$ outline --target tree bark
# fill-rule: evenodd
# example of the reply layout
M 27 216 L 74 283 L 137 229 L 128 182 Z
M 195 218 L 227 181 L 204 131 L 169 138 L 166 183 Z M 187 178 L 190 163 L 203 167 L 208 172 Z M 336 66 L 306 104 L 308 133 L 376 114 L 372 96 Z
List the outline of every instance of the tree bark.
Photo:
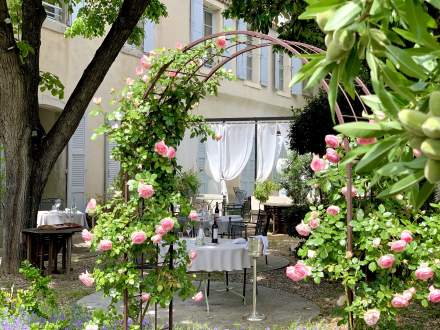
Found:
M 137 23 L 149 4 L 150 0 L 124 0 L 119 14 L 106 37 L 83 74 L 57 121 L 47 135 L 41 134 L 38 97 L 39 79 L 39 55 L 41 39 L 41 27 L 46 15 L 41 0 L 23 0 L 22 10 L 23 14 L 22 39 L 34 48 L 34 52 L 21 62 L 9 18 L 6 0 L 0 0 L 0 143 L 4 145 L 6 178 L 5 182 L 6 192 L 5 197 L 1 203 L 1 222 L 4 226 L 4 248 L 1 266 L 3 271 L 9 273 L 17 272 L 21 259 L 21 233 L 23 228 L 36 226 L 37 214 L 43 191 L 50 173 L 56 161 L 75 131 L 93 96 Z

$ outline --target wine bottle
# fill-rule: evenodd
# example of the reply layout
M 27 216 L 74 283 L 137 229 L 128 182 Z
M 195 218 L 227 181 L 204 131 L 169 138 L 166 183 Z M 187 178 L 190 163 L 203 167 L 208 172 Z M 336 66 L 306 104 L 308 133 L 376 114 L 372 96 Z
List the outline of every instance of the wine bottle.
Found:
M 212 243 L 218 243 L 218 226 L 217 222 L 219 218 L 219 211 L 218 202 L 216 202 L 216 206 L 214 212 L 214 221 L 211 229 Z

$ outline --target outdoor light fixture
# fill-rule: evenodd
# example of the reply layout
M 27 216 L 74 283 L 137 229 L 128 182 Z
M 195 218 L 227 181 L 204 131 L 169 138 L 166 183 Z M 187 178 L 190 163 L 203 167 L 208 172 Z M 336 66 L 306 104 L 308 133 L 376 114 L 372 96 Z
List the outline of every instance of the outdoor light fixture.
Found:
M 257 292 L 256 294 L 257 284 L 257 273 L 256 269 L 257 265 L 256 262 L 257 258 L 263 256 L 263 244 L 260 238 L 256 236 L 251 236 L 248 240 L 248 254 L 252 257 L 253 261 L 253 306 L 252 313 L 248 316 L 247 321 L 261 321 L 265 319 L 265 314 L 258 314 L 256 310 L 256 298 Z

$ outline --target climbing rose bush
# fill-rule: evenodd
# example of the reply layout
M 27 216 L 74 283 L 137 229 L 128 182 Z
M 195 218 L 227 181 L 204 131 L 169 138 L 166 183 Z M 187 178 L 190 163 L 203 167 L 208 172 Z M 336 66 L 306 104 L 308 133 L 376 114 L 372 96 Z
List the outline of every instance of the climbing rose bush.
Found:
M 415 211 L 411 205 L 407 195 L 400 195 L 382 200 L 377 198 L 378 194 L 392 184 L 393 180 L 384 180 L 372 183 L 370 176 L 354 175 L 354 184 L 351 192 L 354 208 L 353 225 L 353 252 L 347 252 L 346 198 L 347 192 L 344 163 L 334 163 L 326 157 L 321 158 L 316 154 L 311 166 L 319 159 L 324 163 L 309 184 L 321 188 L 324 203 L 313 206 L 302 222 L 296 228 L 300 235 L 306 237 L 306 241 L 298 253 L 300 259 L 296 265 L 287 268 L 286 274 L 293 282 L 310 278 L 319 284 L 323 278 L 339 281 L 345 286 L 355 290 L 355 297 L 351 309 L 355 318 L 369 326 L 377 326 L 387 330 L 395 324 L 397 315 L 414 303 L 420 304 L 425 307 L 440 302 L 440 223 L 439 204 L 431 204 L 429 208 L 423 211 Z M 340 145 L 334 150 L 343 157 L 346 153 Z M 326 139 L 327 144 L 339 141 L 339 138 Z M 354 139 L 350 145 L 356 145 Z M 346 312 L 350 308 L 345 306 Z

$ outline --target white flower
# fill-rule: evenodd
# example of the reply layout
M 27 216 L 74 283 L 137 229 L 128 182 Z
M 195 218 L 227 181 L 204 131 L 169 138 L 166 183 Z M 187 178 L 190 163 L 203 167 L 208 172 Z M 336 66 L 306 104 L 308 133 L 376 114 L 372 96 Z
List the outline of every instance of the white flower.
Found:
M 379 247 L 381 243 L 381 239 L 380 238 L 377 238 L 373 239 L 372 243 L 373 247 L 377 248 L 378 247 Z
M 85 330 L 99 330 L 98 326 L 94 324 L 87 324 L 85 328 Z
M 308 258 L 309 258 L 311 259 L 316 257 L 316 251 L 312 250 L 308 250 L 307 254 Z

